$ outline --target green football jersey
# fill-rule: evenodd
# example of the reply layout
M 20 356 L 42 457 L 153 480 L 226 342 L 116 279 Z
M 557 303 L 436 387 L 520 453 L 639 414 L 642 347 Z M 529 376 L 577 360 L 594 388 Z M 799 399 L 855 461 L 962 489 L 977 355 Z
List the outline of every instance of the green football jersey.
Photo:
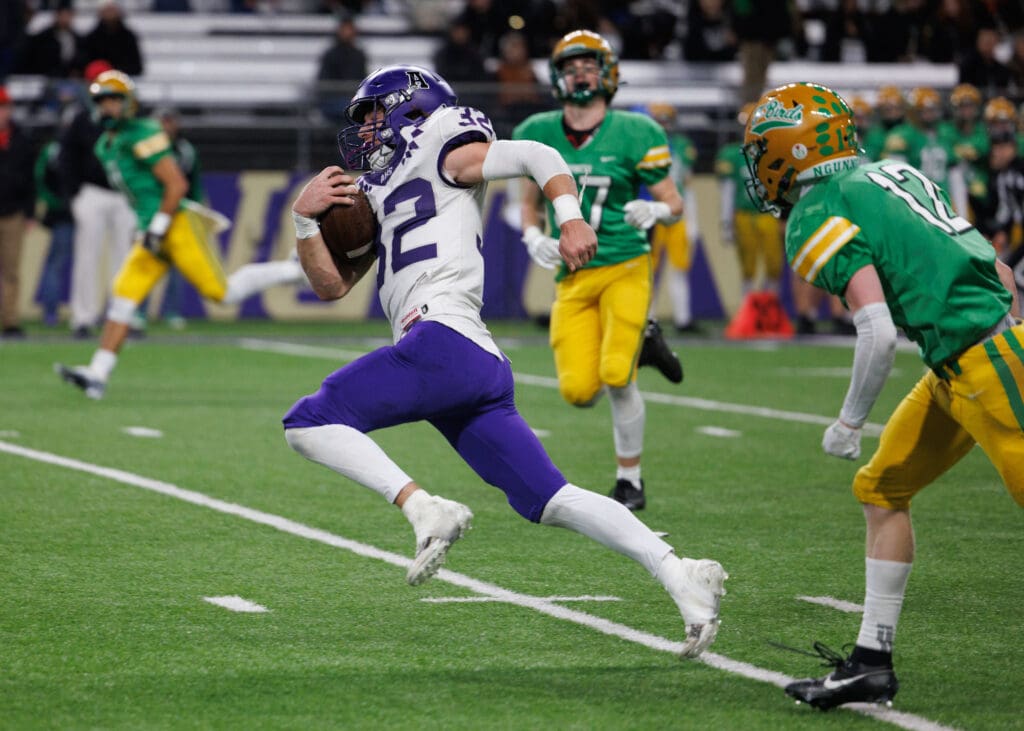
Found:
M 567 139 L 562 127 L 563 111 L 557 110 L 532 115 L 514 129 L 512 138 L 534 140 L 553 147 L 565 159 L 583 192 L 581 207 L 584 217 L 597 232 L 598 244 L 596 256 L 585 266 L 590 267 L 611 265 L 636 257 L 650 250 L 646 234 L 625 223 L 623 208 L 627 202 L 637 199 L 640 186 L 657 183 L 669 174 L 671 159 L 666 134 L 654 120 L 643 114 L 618 110 L 608 110 L 606 117 L 587 143 L 577 150 Z M 547 205 L 549 223 L 552 235 L 557 237 L 559 229 L 555 222 L 553 208 Z M 563 278 L 568 271 L 563 262 L 557 278 Z
M 890 129 L 880 124 L 875 124 L 868 127 L 861 133 L 858 129 L 861 144 L 867 158 L 872 161 L 880 160 L 885 146 L 886 139 Z
M 983 161 L 989 150 L 989 140 L 987 132 L 983 124 L 974 124 L 970 130 L 960 130 L 953 122 L 944 121 L 938 125 L 938 134 L 953 151 L 957 160 L 972 164 Z
M 145 229 L 153 216 L 159 209 L 163 194 L 163 187 L 150 170 L 159 160 L 172 153 L 171 142 L 156 119 L 125 119 L 116 129 L 104 132 L 96 142 L 95 151 L 106 172 L 111 183 L 125 194 L 137 214 L 139 229 Z
M 933 368 L 975 343 L 1009 311 L 1012 298 L 996 274 L 994 248 L 969 222 L 954 213 L 946 193 L 913 167 L 900 161 L 882 160 L 841 173 L 813 186 L 793 207 L 786 230 L 786 253 L 793 270 L 803 279 L 841 297 L 853 275 L 867 264 L 875 266 L 894 322 L 919 346 L 922 359 Z
M 941 186 L 945 186 L 948 182 L 949 168 L 958 162 L 956 155 L 944 137 L 935 132 L 926 132 L 909 123 L 903 123 L 893 128 L 885 139 L 884 157 L 903 159 L 923 173 L 930 179 Z
M 751 178 L 740 143 L 726 144 L 718 150 L 715 162 L 715 174 L 721 178 L 731 178 L 735 183 L 733 195 L 734 211 L 760 211 L 759 207 L 755 204 L 747 191 L 747 181 Z

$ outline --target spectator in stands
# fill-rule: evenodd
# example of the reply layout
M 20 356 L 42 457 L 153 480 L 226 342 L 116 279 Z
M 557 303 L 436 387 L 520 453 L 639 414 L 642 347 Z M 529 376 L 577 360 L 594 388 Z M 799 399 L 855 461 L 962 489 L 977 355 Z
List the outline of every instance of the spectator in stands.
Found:
M 493 81 L 493 76 L 484 69 L 484 59 L 473 40 L 469 26 L 457 20 L 449 26 L 447 38 L 434 55 L 433 62 L 435 70 L 453 85 L 461 103 L 484 111 L 490 115 L 493 105 L 493 98 L 489 98 L 473 86 Z
M 367 56 L 357 43 L 358 30 L 353 17 L 347 13 L 341 13 L 335 29 L 335 38 L 332 44 L 320 57 L 317 79 L 321 111 L 330 119 L 340 120 L 344 112 L 344 108 L 358 82 L 367 75 Z
M 974 46 L 975 27 L 970 8 L 966 0 L 941 0 L 936 9 L 927 17 L 921 28 L 918 49 L 919 56 L 933 63 L 959 63 L 965 55 Z
M 129 75 L 137 75 L 142 73 L 143 63 L 138 40 L 135 34 L 124 22 L 123 12 L 116 0 L 102 0 L 98 7 L 98 21 L 95 27 L 84 39 L 86 61 L 106 60 L 115 68 Z
M 553 30 L 555 34 L 559 38 L 572 31 L 582 29 L 597 32 L 601 30 L 601 24 L 602 16 L 599 4 L 588 0 L 563 0 L 555 14 Z M 609 41 L 610 45 L 614 45 Z
M 651 3 L 644 5 L 635 2 L 635 10 L 628 4 L 609 17 L 622 30 L 623 44 L 620 58 L 659 60 L 664 58 L 666 47 L 673 41 L 682 3 L 678 3 L 678 8 L 668 4 Z
M 37 33 L 26 38 L 17 53 L 15 68 L 18 73 L 44 75 L 50 77 L 65 78 L 82 73 L 84 51 L 83 40 L 72 28 L 74 11 L 70 0 L 61 0 L 56 9 L 52 23 Z
M 473 44 L 484 58 L 496 58 L 498 54 L 498 40 L 509 28 L 507 20 L 508 12 L 490 0 L 466 0 L 465 6 L 452 22 L 467 26 Z
M 52 140 L 44 146 L 36 160 L 34 174 L 37 195 L 43 211 L 41 222 L 50 232 L 50 245 L 40 278 L 37 298 L 44 310 L 44 324 L 54 327 L 58 322 L 58 309 L 64 293 L 65 283 L 68 278 L 73 247 L 74 223 L 68 199 L 63 195 L 58 164 L 59 143 Z
M 16 59 L 16 52 L 24 37 L 24 29 L 30 12 L 25 0 L 8 0 L 0 4 L 0 84 L 2 84 L 14 67 Z
M 34 153 L 32 141 L 12 119 L 13 103 L 5 87 L 0 86 L 0 335 L 4 338 L 20 338 L 25 336 L 19 322 L 19 276 L 22 246 L 27 222 L 32 220 L 35 204 L 33 177 Z
M 984 96 L 991 97 L 999 95 L 1005 91 L 1010 81 L 1010 73 L 1008 68 L 998 60 L 995 54 L 1001 39 L 1000 33 L 993 25 L 978 28 L 974 49 L 969 52 L 959 66 L 959 82 L 972 84 L 978 88 Z
M 94 118 L 91 101 L 80 108 L 59 138 L 60 150 L 58 158 L 64 194 L 70 202 L 75 225 L 70 300 L 71 312 L 70 327 L 77 338 L 92 338 L 91 330 L 98 323 L 107 285 L 129 251 L 135 234 L 136 216 L 124 195 L 112 189 L 105 172 L 93 149 L 103 129 Z M 101 60 L 90 63 L 84 71 L 87 83 L 112 66 Z M 107 266 L 100 279 L 100 266 L 105 259 Z M 103 253 L 105 243 L 109 243 L 106 258 Z
M 1024 28 L 1015 30 L 1012 36 L 1012 54 L 1007 64 L 1010 75 L 1010 89 L 1015 97 L 1020 98 L 1024 95 Z
M 497 123 L 499 137 L 507 137 L 518 122 L 545 107 L 544 99 L 538 91 L 539 81 L 534 72 L 530 61 L 528 41 L 524 34 L 517 32 L 510 32 L 501 37 L 499 44 L 500 58 L 496 74 L 498 85 L 498 106 L 497 113 L 491 117 Z
M 889 0 L 869 0 L 859 4 L 861 9 L 858 18 L 858 31 L 863 44 L 867 61 L 874 63 L 890 63 L 909 60 L 916 51 L 914 44 L 918 34 L 918 28 L 923 21 L 924 0 L 902 0 L 896 3 Z
M 988 26 L 998 29 L 1002 35 L 1024 26 L 1024 8 L 1018 0 L 971 0 L 971 11 L 979 26 Z
M 690 0 L 687 13 L 687 27 L 683 40 L 683 56 L 687 61 L 698 62 L 717 62 L 734 60 L 738 44 L 726 14 L 724 0 Z
M 792 24 L 788 0 L 733 0 L 733 28 L 739 41 L 738 50 L 743 75 L 740 92 L 740 103 L 756 102 L 764 89 L 769 66 L 776 56 L 776 49 L 780 41 L 792 36 Z

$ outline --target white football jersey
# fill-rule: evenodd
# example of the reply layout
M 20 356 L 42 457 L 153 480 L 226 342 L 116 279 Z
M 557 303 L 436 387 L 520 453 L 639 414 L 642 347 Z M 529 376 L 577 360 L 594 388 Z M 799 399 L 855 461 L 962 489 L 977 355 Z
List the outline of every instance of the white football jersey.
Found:
M 416 320 L 435 321 L 452 328 L 498 357 L 503 357 L 480 316 L 484 277 L 481 207 L 487 183 L 467 187 L 450 180 L 442 169 L 447 152 L 465 143 L 494 141 L 495 136 L 490 122 L 484 113 L 469 107 L 440 108 L 422 121 L 402 128 L 403 143 L 396 148 L 395 159 L 385 170 L 364 174 L 357 183 L 366 194 L 380 225 L 377 270 L 377 281 L 382 308 L 392 326 L 394 342 L 398 342 Z

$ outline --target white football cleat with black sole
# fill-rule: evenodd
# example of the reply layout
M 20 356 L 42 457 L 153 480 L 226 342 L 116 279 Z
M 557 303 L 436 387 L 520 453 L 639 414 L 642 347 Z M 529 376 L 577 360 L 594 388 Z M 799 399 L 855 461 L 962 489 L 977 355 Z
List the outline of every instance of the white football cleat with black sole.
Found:
M 664 585 L 678 606 L 686 626 L 686 639 L 680 652 L 681 657 L 692 658 L 698 656 L 714 642 L 720 625 L 719 612 L 720 600 L 726 593 L 724 582 L 729 576 L 717 561 L 706 559 L 679 558 L 669 555 L 662 566 L 660 576 Z
M 414 504 L 403 506 L 403 511 L 412 524 L 417 538 L 416 555 L 407 572 L 406 580 L 411 585 L 419 585 L 434 576 L 444 563 L 448 551 L 453 543 L 463 536 L 470 527 L 473 515 L 470 509 L 465 505 L 436 496 L 425 496 L 416 498 Z

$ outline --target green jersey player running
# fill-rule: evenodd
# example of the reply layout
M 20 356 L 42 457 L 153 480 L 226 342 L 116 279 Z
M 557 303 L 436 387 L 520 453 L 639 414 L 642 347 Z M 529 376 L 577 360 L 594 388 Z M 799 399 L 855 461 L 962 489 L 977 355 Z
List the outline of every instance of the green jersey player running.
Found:
M 789 211 L 785 253 L 799 277 L 844 298 L 853 314 L 857 335 L 850 385 L 837 421 L 826 429 L 822 444 L 827 454 L 854 460 L 860 456 L 861 429 L 891 369 L 898 325 L 918 346 L 928 370 L 890 417 L 874 456 L 857 471 L 852 490 L 863 507 L 867 525 L 866 592 L 860 633 L 851 655 L 845 658 L 817 642 L 816 647 L 836 668 L 825 678 L 796 681 L 785 688 L 788 695 L 823 710 L 849 702 L 889 702 L 899 688 L 892 664 L 893 640 L 915 551 L 909 506 L 914 495 L 949 469 L 978 443 L 996 468 L 1013 498 L 1024 506 L 1024 326 L 1020 325 L 1012 275 L 977 229 L 955 213 L 945 192 L 917 169 L 902 161 L 863 162 L 850 107 L 835 91 L 802 82 L 768 91 L 759 101 L 745 129 L 744 152 L 752 173 L 752 194 L 766 210 Z
M 525 183 L 522 208 L 523 240 L 534 261 L 550 269 L 560 264 L 550 335 L 562 397 L 574 406 L 591 406 L 605 390 L 610 398 L 617 463 L 616 484 L 610 495 L 634 511 L 643 508 L 646 502 L 640 472 L 645 416 L 644 404 L 636 383 L 636 365 L 651 362 L 673 383 L 683 380 L 682 368 L 674 354 L 668 349 L 655 322 L 646 322 L 651 296 L 652 262 L 646 232 L 656 224 L 676 222 L 683 212 L 683 201 L 670 174 L 671 158 L 665 131 L 648 116 L 608 108 L 618 86 L 618 59 L 606 40 L 591 31 L 575 31 L 562 38 L 551 52 L 550 67 L 554 95 L 563 102 L 563 110 L 532 115 L 515 129 L 512 138 L 538 141 L 556 149 L 570 167 L 583 194 L 581 208 L 598 237 L 597 255 L 581 270 L 570 273 L 559 259 L 558 241 L 540 231 L 538 209 L 541 199 L 537 185 Z M 654 200 L 639 200 L 640 185 L 646 185 Z M 548 204 L 548 221 L 554 221 L 557 212 Z

